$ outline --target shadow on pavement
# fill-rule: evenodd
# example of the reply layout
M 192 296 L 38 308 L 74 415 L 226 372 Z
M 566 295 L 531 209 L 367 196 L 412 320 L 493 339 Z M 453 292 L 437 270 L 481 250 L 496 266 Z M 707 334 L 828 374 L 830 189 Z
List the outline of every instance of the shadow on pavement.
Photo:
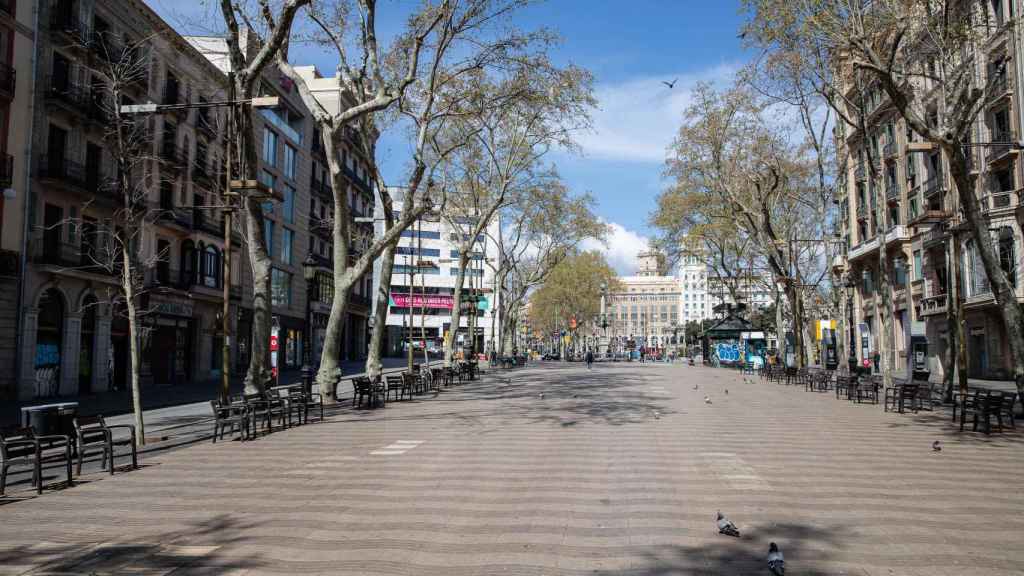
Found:
M 227 547 L 245 540 L 244 532 L 255 525 L 227 515 L 221 515 L 177 531 L 125 540 L 83 544 L 43 543 L 3 548 L 0 544 L 0 566 L 25 568 L 27 574 L 164 574 L 172 571 L 191 574 L 219 574 L 233 570 L 247 570 L 261 567 L 262 561 L 250 554 L 229 556 L 223 553 Z
M 986 445 L 996 447 L 1018 447 L 1024 443 L 1024 425 L 1015 429 L 1010 427 L 1008 421 L 1004 419 L 1004 428 L 1000 432 L 995 421 L 992 422 L 992 432 L 987 436 L 983 431 L 983 424 L 979 424 L 978 431 L 972 431 L 972 422 L 973 418 L 969 415 L 962 432 L 960 428 L 960 419 L 958 411 L 957 420 L 953 422 L 951 408 L 937 405 L 933 412 L 907 412 L 895 415 L 900 417 L 899 421 L 885 423 L 886 427 L 893 429 L 916 427 L 925 427 L 937 434 L 936 439 L 947 440 L 954 440 L 958 442 Z
M 697 574 L 738 576 L 749 574 L 761 576 L 769 573 L 767 565 L 767 555 L 770 542 L 776 542 L 784 554 L 787 570 L 795 574 L 818 576 L 836 573 L 813 567 L 822 566 L 835 557 L 834 551 L 841 549 L 848 531 L 840 526 L 824 528 L 793 524 L 773 524 L 775 525 L 743 527 L 743 537 L 739 539 L 723 536 L 710 542 L 692 546 L 658 546 L 644 554 L 644 561 L 628 570 L 628 574 L 637 576 L 692 575 Z M 609 572 L 594 572 L 599 575 L 621 574 L 621 571 Z M 811 565 L 801 565 L 802 559 Z

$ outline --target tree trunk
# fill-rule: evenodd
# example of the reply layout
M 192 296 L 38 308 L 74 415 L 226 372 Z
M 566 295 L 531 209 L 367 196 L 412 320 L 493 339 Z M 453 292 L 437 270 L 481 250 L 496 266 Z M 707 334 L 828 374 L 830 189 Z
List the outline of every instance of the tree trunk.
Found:
M 374 321 L 366 364 L 366 373 L 373 381 L 382 373 L 381 359 L 383 340 L 387 329 L 386 321 L 389 304 L 389 295 L 393 269 L 396 242 L 388 245 L 381 254 L 381 268 L 378 291 L 375 296 L 376 300 L 376 307 Z
M 271 259 L 267 252 L 264 232 L 262 208 L 256 200 L 251 198 L 245 200 L 245 210 L 247 237 L 247 248 L 253 276 L 253 321 L 251 343 L 251 356 L 248 370 L 244 383 L 245 394 L 258 394 L 263 392 L 268 377 L 267 364 L 269 356 L 271 317 L 272 312 L 270 295 Z
M 126 246 L 122 251 L 122 288 L 125 298 L 129 324 L 130 353 L 131 371 L 130 381 L 136 438 L 136 445 L 142 447 L 145 443 L 145 433 L 143 411 L 141 403 L 140 376 L 141 356 L 139 342 L 139 325 L 135 300 L 135 294 L 132 279 L 132 268 L 129 250 Z
M 451 328 L 445 340 L 444 354 L 445 366 L 451 366 L 454 358 L 454 347 L 456 336 L 461 324 L 461 293 L 465 278 L 465 270 L 469 261 L 469 253 L 464 244 L 460 249 L 458 272 L 453 290 L 453 298 L 451 318 Z
M 262 202 L 254 198 L 243 198 L 242 207 L 245 217 L 246 244 L 253 277 L 253 322 L 250 346 L 251 353 L 248 370 L 244 382 L 245 394 L 263 393 L 268 377 L 267 367 L 269 356 L 272 307 L 270 290 L 271 260 L 267 250 L 267 240 L 265 236 Z M 235 122 L 240 158 L 240 178 L 247 180 L 258 180 L 258 158 L 252 118 L 250 114 L 238 113 Z M 235 92 L 245 98 L 251 97 L 252 89 L 239 79 Z
M 955 254 L 959 251 L 955 246 L 955 234 L 951 234 L 947 244 L 945 252 L 947 276 L 946 292 L 947 296 L 947 308 L 946 315 L 948 334 L 947 348 L 946 352 L 948 357 L 947 362 L 946 387 L 944 395 L 944 401 L 950 404 L 953 400 L 953 392 L 956 385 L 959 342 L 962 336 L 959 331 L 959 323 L 957 313 L 959 309 L 959 282 L 958 259 Z
M 876 292 L 875 303 L 875 316 L 878 320 L 876 328 L 876 349 L 879 359 L 879 368 L 882 374 L 884 387 L 892 386 L 892 356 L 895 352 L 889 342 L 893 334 L 891 288 L 889 279 L 885 219 L 884 209 L 885 201 L 881 186 L 874 183 L 874 170 L 872 170 L 870 185 L 874 188 L 873 193 L 877 214 L 875 218 L 876 230 L 876 237 L 879 243 L 878 254 L 878 260 L 879 279 Z M 869 152 L 868 162 L 873 162 Z
M 943 148 L 949 158 L 950 171 L 957 190 L 961 206 L 973 240 L 978 252 L 994 297 L 1003 313 L 1003 322 L 1012 357 L 1014 378 L 1018 392 L 1024 397 L 1024 313 L 1005 272 L 1000 265 L 998 256 L 985 217 L 981 212 L 974 191 L 974 179 L 968 175 L 967 162 L 962 147 L 943 142 Z M 961 341 L 966 336 L 961 331 Z M 967 366 L 961 366 L 961 371 L 965 371 Z

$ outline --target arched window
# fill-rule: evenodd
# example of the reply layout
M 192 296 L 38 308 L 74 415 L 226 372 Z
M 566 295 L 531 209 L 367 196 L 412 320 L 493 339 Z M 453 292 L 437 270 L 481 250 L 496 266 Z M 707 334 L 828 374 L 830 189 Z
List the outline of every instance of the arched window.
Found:
M 1015 255 L 1014 236 L 1012 228 L 1008 226 L 1000 228 L 998 240 L 999 259 L 1001 267 L 1006 275 L 1011 286 L 1016 287 L 1016 272 Z
M 195 246 L 191 240 L 187 240 L 182 244 L 181 257 L 181 266 L 182 282 L 189 286 L 197 282 L 197 273 L 196 268 L 197 256 Z
M 218 288 L 220 284 L 219 282 L 220 276 L 220 254 L 217 248 L 212 245 L 207 245 L 202 253 L 202 282 L 204 286 L 212 288 Z

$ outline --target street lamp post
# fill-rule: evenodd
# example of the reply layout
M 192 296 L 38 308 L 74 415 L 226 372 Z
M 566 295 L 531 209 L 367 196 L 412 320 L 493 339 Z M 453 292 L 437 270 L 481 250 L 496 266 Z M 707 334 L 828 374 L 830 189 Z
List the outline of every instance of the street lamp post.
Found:
M 851 375 L 855 373 L 857 368 L 857 364 L 855 334 L 855 324 L 853 295 L 856 284 L 851 271 L 848 273 L 845 285 L 847 292 L 848 324 L 849 326 L 849 353 L 848 362 L 849 370 Z
M 313 340 L 311 309 L 311 304 L 316 294 L 316 285 L 315 281 L 317 270 L 317 263 L 310 251 L 302 265 L 307 290 L 305 308 L 305 330 L 303 352 L 303 365 L 301 371 L 305 392 L 310 395 L 312 391 L 312 384 L 313 370 L 311 366 L 311 351 Z

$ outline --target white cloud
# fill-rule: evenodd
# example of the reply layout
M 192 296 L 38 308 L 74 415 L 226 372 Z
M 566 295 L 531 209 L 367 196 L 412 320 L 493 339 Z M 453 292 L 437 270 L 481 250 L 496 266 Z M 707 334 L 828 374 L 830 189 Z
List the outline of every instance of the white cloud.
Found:
M 609 263 L 619 275 L 625 276 L 635 274 L 637 262 L 637 254 L 649 248 L 647 238 L 616 223 L 605 221 L 612 228 L 607 240 L 607 245 L 603 245 L 598 241 L 590 239 L 583 241 L 581 248 L 585 250 L 596 250 L 604 254 Z
M 660 163 L 664 161 L 667 148 L 674 137 L 682 118 L 683 111 L 690 104 L 694 85 L 699 82 L 719 83 L 730 80 L 739 68 L 733 64 L 723 64 L 693 74 L 638 77 L 625 82 L 598 87 L 595 92 L 598 100 L 598 109 L 593 115 L 594 131 L 578 136 L 578 141 L 587 155 L 602 158 L 642 162 Z M 661 81 L 669 81 L 678 76 L 678 80 L 673 89 L 666 87 Z

